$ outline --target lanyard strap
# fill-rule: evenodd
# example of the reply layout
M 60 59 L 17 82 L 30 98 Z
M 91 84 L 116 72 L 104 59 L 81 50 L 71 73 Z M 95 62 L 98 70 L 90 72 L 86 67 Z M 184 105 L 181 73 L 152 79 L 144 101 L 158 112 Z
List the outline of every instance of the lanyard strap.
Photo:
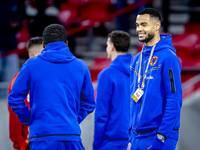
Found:
M 144 89 L 146 77 L 149 65 L 154 52 L 155 46 L 157 45 L 154 45 L 151 51 L 149 59 L 147 65 L 144 76 L 142 81 L 142 85 L 141 89 Z M 140 55 L 140 64 L 139 68 L 138 81 L 138 88 L 140 88 L 140 84 L 141 82 L 140 81 L 141 77 L 140 73 L 141 74 L 142 59 L 142 56 L 143 50 Z

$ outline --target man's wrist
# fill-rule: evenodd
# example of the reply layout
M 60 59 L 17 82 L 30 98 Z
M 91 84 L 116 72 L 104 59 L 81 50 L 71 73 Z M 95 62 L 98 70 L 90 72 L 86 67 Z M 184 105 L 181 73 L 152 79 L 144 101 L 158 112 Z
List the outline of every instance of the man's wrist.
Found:
M 158 139 L 162 141 L 163 143 L 165 141 L 166 137 L 163 135 L 159 133 L 157 133 L 157 135 Z

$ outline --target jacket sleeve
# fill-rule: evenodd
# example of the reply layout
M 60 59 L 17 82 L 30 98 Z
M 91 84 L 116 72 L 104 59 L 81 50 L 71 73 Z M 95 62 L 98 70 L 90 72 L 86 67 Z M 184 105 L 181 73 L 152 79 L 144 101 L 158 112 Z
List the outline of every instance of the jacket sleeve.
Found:
M 11 106 L 8 106 L 9 116 L 9 136 L 10 138 L 13 143 L 13 148 L 18 149 L 21 147 L 23 141 L 22 130 L 22 124 L 19 120 L 16 114 L 13 112 L 12 111 L 10 107 Z
M 90 73 L 88 68 L 86 66 L 85 69 L 86 67 L 86 72 L 85 74 L 83 83 L 80 95 L 80 108 L 78 118 L 78 122 L 80 123 L 85 119 L 88 114 L 94 111 L 95 107 L 94 91 L 91 79 Z
M 30 113 L 28 107 L 25 103 L 25 99 L 27 96 L 30 86 L 29 75 L 28 66 L 27 64 L 29 63 L 25 63 L 22 67 L 20 72 L 17 78 L 16 79 L 12 89 L 8 97 L 8 103 L 14 113 L 16 113 L 19 119 L 23 124 L 28 125 L 29 125 L 30 115 Z
M 8 106 L 9 118 L 9 136 L 11 140 L 13 143 L 13 148 L 18 149 L 20 149 L 22 147 L 26 147 L 28 144 L 28 126 L 23 125 L 19 120 L 16 114 L 12 111 L 10 106 Z M 19 74 L 17 74 L 11 79 L 10 84 L 8 90 L 8 96 L 10 92 L 17 76 Z
M 110 78 L 109 79 L 110 75 L 108 74 L 105 73 L 107 72 L 102 72 L 98 75 L 97 90 L 96 108 L 95 113 L 95 121 L 94 136 L 94 140 L 93 145 L 94 149 L 100 147 L 102 142 L 103 136 L 105 133 L 107 122 L 108 124 L 110 106 L 110 100 L 112 96 L 112 92 L 113 90 L 112 86 L 112 82 Z
M 166 136 L 167 137 L 169 136 L 173 129 L 179 129 L 180 123 L 180 115 L 182 103 L 182 94 L 181 77 L 180 79 L 181 73 L 181 67 L 180 62 L 177 56 L 175 55 L 171 55 L 171 56 L 164 60 L 163 67 L 163 71 L 162 78 L 165 92 L 166 100 L 166 105 L 164 110 L 164 114 L 162 120 L 160 127 L 159 125 L 158 133 L 160 133 Z

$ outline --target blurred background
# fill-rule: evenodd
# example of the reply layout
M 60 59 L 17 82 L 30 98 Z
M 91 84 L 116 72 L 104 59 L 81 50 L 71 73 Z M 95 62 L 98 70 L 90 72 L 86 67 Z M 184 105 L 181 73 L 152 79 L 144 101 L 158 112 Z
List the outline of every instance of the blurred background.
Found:
M 26 44 L 30 37 L 38 36 L 42 36 L 43 29 L 48 25 L 54 23 L 62 24 L 66 29 L 68 36 L 69 47 L 72 53 L 77 57 L 83 59 L 88 66 L 90 70 L 94 88 L 96 89 L 97 74 L 104 68 L 110 65 L 110 61 L 106 56 L 106 43 L 108 33 L 114 30 L 122 30 L 128 32 L 131 36 L 131 46 L 129 52 L 133 55 L 137 54 L 141 49 L 143 43 L 139 43 L 135 28 L 135 20 L 138 12 L 142 9 L 148 7 L 156 8 L 161 14 L 162 18 L 162 22 L 161 33 L 166 34 L 171 34 L 173 44 L 177 51 L 177 55 L 181 62 L 182 68 L 182 72 L 181 76 L 183 92 L 183 102 L 181 118 L 180 138 L 177 146 L 177 150 L 199 150 L 200 144 L 200 80 L 200 0 L 0 0 L 0 64 L 0 150 L 13 150 L 11 142 L 9 138 L 9 131 L 8 120 L 9 118 L 7 102 L 7 93 L 10 79 L 20 70 L 22 64 L 29 58 L 26 49 Z M 92 113 L 81 123 L 83 144 L 87 150 L 92 150 L 94 123 L 94 114 Z

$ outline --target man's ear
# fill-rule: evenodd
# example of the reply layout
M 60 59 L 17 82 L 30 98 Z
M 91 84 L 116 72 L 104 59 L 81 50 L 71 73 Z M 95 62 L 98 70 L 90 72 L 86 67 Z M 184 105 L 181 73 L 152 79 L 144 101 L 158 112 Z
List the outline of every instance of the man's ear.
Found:
M 43 48 L 47 47 L 46 46 L 46 45 L 42 40 Z
M 114 51 L 115 49 L 115 47 L 113 43 L 112 43 L 111 47 L 112 45 L 111 51 Z
M 33 50 L 32 53 L 33 57 L 36 57 L 38 55 L 36 50 Z
M 156 27 L 156 31 L 158 31 L 159 30 L 161 26 L 161 22 L 159 21 L 157 21 L 155 27 Z

